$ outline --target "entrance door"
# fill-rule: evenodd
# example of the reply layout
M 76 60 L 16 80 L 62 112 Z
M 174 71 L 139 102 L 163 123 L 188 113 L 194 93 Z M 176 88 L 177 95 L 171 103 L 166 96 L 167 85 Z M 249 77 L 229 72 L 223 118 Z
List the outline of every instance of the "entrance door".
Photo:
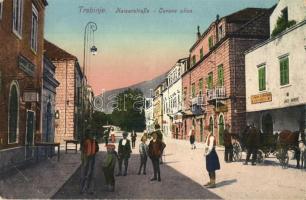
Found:
M 45 140 L 46 142 L 50 142 L 51 137 L 53 137 L 52 131 L 51 129 L 52 119 L 51 106 L 50 101 L 47 105 L 46 120 L 46 133 Z
M 34 143 L 35 124 L 35 112 L 31 111 L 27 111 L 27 115 L 26 130 L 26 145 L 28 146 L 32 146 Z
M 262 127 L 263 133 L 267 135 L 269 134 L 273 134 L 273 120 L 271 115 L 269 114 L 265 114 L 262 118 Z
M 219 117 L 219 126 L 218 124 L 219 128 L 218 126 L 219 134 L 219 144 L 222 145 L 223 145 L 223 140 L 224 134 L 223 136 L 224 132 L 224 117 L 225 116 L 221 115 Z
M 26 135 L 25 139 L 26 151 L 26 159 L 32 158 L 34 155 L 34 147 L 33 149 L 34 142 L 35 124 L 35 112 L 27 110 L 26 127 Z

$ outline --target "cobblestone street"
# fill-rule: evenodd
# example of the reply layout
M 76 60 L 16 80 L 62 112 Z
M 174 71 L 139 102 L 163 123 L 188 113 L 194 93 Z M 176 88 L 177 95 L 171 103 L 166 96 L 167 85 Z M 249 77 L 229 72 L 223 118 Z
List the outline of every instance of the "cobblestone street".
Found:
M 161 165 L 161 170 L 162 182 L 149 182 L 152 175 L 152 169 L 151 162 L 148 161 L 147 175 L 137 175 L 139 162 L 138 149 L 133 149 L 133 154 L 130 160 L 129 164 L 128 176 L 124 177 L 116 177 L 116 190 L 114 193 L 104 192 L 104 178 L 102 174 L 101 164 L 105 150 L 104 146 L 97 159 L 96 166 L 96 193 L 93 195 L 79 195 L 79 177 L 80 171 L 78 170 L 53 197 L 54 198 L 128 198 L 168 198 L 175 199 L 179 198 L 204 199 L 216 199 L 220 198 L 229 199 L 306 199 L 306 172 L 292 167 L 296 164 L 294 160 L 290 160 L 291 167 L 287 169 L 282 169 L 275 158 L 270 158 L 265 161 L 265 164 L 254 166 L 249 165 L 245 166 L 240 162 L 227 164 L 223 162 L 223 150 L 218 148 L 218 153 L 221 163 L 221 170 L 217 172 L 217 188 L 209 190 L 201 186 L 208 181 L 208 176 L 204 167 L 203 154 L 203 145 L 198 144 L 196 150 L 191 150 L 187 141 L 180 141 L 170 139 L 166 141 L 167 146 L 165 150 L 165 164 Z

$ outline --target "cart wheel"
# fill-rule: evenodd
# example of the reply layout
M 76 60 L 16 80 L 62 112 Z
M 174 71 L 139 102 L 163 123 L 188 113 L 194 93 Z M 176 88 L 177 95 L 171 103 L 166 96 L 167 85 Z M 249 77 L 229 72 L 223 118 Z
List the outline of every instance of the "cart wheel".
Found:
M 241 160 L 242 156 L 242 149 L 239 143 L 238 142 L 234 142 L 233 145 L 233 161 L 237 162 Z

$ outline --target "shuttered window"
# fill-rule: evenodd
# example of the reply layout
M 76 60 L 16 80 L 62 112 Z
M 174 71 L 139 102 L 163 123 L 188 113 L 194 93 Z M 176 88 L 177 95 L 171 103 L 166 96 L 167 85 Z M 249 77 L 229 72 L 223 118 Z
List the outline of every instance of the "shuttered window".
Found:
M 211 35 L 208 39 L 209 49 L 210 50 L 213 46 L 213 39 Z
M 213 83 L 213 73 L 212 72 L 208 74 L 207 81 L 207 87 L 208 89 L 212 89 Z
M 204 55 L 203 48 L 201 48 L 200 51 L 200 59 L 202 59 Z
M 199 91 L 199 95 L 202 96 L 203 92 L 203 79 L 200 79 L 199 82 L 199 87 L 198 85 Z
M 196 61 L 196 56 L 194 54 L 192 57 L 192 66 L 195 65 Z
M 195 92 L 196 94 L 195 89 L 195 83 L 193 83 L 192 86 L 192 97 L 195 97 Z
M 222 64 L 218 66 L 218 85 L 220 86 L 224 86 L 224 72 L 223 65 Z
M 13 0 L 13 31 L 17 36 L 21 37 L 22 33 L 22 16 L 23 8 L 22 10 L 23 4 L 23 0 Z
M 287 57 L 283 58 L 281 58 L 280 61 L 280 85 L 285 85 L 289 84 L 289 58 Z
M 259 86 L 259 91 L 267 90 L 266 89 L 266 69 L 265 65 L 263 65 L 258 68 Z

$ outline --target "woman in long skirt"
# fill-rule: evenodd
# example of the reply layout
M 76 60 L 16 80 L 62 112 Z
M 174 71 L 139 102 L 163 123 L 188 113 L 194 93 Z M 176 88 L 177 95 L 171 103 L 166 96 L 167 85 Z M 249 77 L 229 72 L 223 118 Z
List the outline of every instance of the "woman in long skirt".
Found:
M 203 185 L 206 186 L 209 188 L 215 188 L 216 186 L 216 173 L 215 171 L 220 169 L 220 164 L 218 156 L 215 149 L 216 145 L 216 140 L 214 135 L 212 134 L 214 133 L 210 133 L 206 140 L 205 147 L 206 145 L 205 150 L 206 168 L 207 169 L 210 179 L 210 180 L 207 184 Z

